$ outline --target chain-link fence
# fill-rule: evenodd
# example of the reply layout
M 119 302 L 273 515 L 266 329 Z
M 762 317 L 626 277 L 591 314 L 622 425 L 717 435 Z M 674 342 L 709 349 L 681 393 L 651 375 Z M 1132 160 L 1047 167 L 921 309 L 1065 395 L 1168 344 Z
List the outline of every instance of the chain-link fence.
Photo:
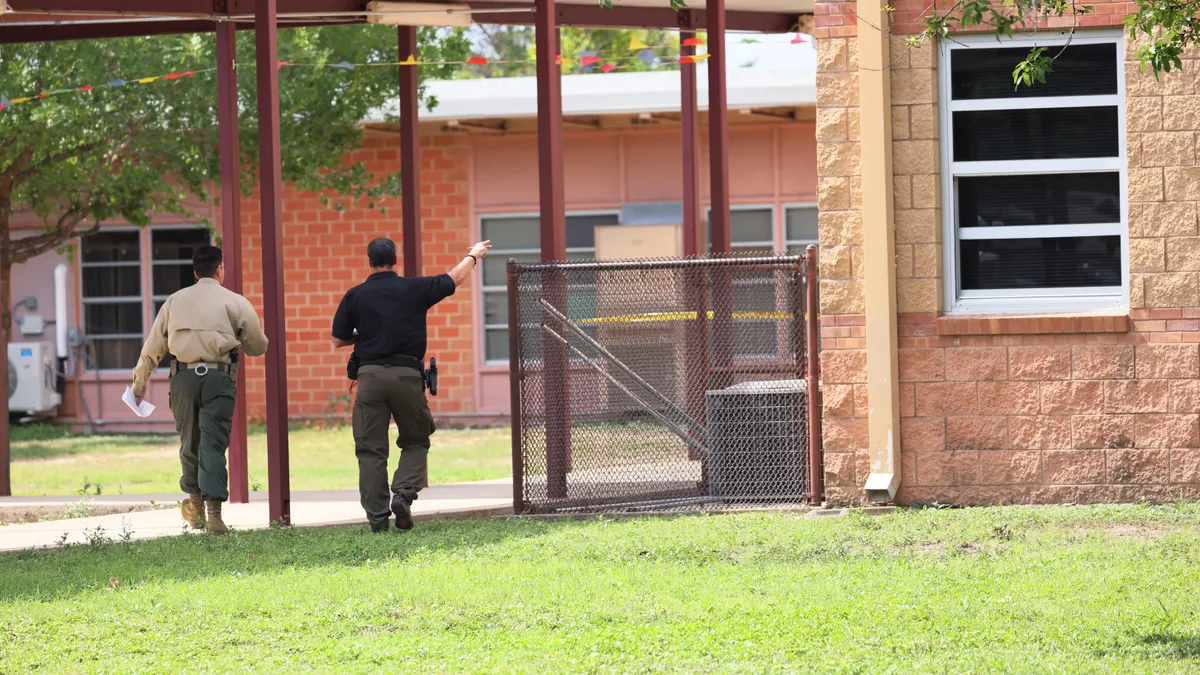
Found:
M 817 368 L 816 315 L 807 311 L 816 299 L 815 247 L 802 256 L 710 257 L 673 260 L 508 263 L 508 313 L 513 414 L 514 506 L 517 512 L 545 512 L 710 509 L 808 503 L 820 496 L 819 397 L 809 401 Z

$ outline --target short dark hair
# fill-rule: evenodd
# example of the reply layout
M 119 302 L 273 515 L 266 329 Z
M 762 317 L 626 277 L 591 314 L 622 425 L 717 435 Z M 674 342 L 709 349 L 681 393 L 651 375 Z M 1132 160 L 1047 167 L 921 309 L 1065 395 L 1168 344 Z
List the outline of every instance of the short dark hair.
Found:
M 214 277 L 223 260 L 223 254 L 221 249 L 217 247 L 209 245 L 204 245 L 196 249 L 192 259 L 194 271 L 197 277 L 203 278 Z
M 395 243 L 389 238 L 379 237 L 370 242 L 367 248 L 368 257 L 371 267 L 375 268 L 390 267 L 397 265 L 397 255 Z

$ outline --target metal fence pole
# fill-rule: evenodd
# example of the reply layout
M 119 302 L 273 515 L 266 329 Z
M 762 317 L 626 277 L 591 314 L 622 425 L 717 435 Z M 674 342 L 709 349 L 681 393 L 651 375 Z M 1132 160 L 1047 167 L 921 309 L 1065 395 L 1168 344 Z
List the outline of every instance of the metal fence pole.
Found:
M 820 345 L 817 246 L 811 245 L 806 248 L 804 263 L 806 292 L 807 364 L 807 389 L 809 446 L 810 503 L 819 503 L 823 497 L 823 461 L 821 425 L 822 395 L 820 384 Z
M 520 319 L 518 262 L 511 258 L 507 262 L 507 277 L 509 340 L 510 410 L 511 423 L 512 453 L 513 513 L 524 513 L 523 475 L 524 463 L 522 443 L 522 413 L 521 384 L 523 376 L 521 347 L 522 343 L 522 325 Z

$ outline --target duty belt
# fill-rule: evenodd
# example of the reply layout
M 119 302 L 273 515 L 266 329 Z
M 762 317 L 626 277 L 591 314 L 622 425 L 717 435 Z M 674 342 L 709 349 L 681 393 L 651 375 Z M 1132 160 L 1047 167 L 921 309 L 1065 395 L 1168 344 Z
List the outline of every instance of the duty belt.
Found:
M 171 363 L 169 374 L 173 376 L 182 370 L 193 370 L 197 375 L 202 376 L 206 375 L 211 369 L 233 375 L 233 365 L 226 363 L 217 363 L 197 362 L 184 364 L 176 360 Z

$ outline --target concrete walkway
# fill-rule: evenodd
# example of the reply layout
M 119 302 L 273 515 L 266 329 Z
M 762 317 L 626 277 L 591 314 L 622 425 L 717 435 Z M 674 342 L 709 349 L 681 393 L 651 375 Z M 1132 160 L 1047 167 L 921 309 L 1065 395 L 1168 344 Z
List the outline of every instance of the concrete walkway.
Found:
M 0 526 L 0 552 L 57 546 L 60 542 L 83 543 L 101 534 L 117 542 L 126 536 L 134 540 L 198 533 L 185 529 L 177 504 L 182 494 L 159 495 L 105 495 L 93 497 L 16 497 L 0 498 L 0 508 L 40 507 L 78 504 L 83 500 L 97 506 L 144 506 L 153 503 L 170 508 L 89 517 Z M 414 519 L 418 521 L 435 519 L 487 517 L 512 514 L 512 493 L 511 478 L 488 481 L 434 486 L 424 489 L 413 506 Z M 291 499 L 292 524 L 301 527 L 313 527 L 367 524 L 356 491 L 292 492 Z M 246 530 L 269 528 L 269 509 L 267 492 L 252 493 L 249 504 L 225 504 L 222 517 L 231 528 Z

